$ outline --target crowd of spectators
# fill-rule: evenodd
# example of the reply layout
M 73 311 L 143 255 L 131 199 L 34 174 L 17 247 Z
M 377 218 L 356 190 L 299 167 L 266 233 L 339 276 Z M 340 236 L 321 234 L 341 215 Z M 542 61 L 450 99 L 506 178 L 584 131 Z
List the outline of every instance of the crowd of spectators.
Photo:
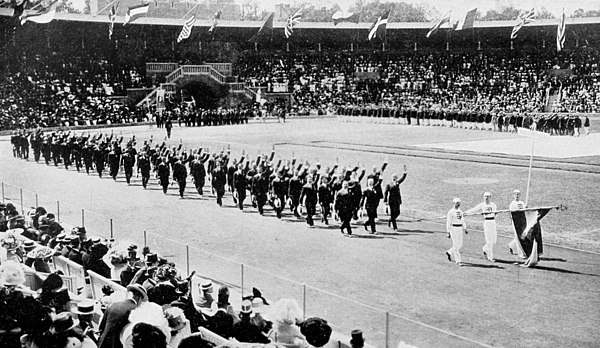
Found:
M 132 66 L 126 64 L 115 70 L 106 60 L 87 57 L 88 59 L 76 58 L 55 52 L 51 56 L 45 57 L 38 55 L 34 57 L 23 56 L 21 61 L 0 77 L 0 129 L 10 129 L 103 124 L 130 123 L 144 120 L 144 114 L 131 109 L 113 96 L 123 96 L 127 88 L 143 86 L 144 82 L 140 73 Z
M 214 347 L 215 343 L 198 333 L 200 326 L 221 337 L 228 346 L 237 346 L 243 343 L 267 344 L 300 347 L 321 347 L 329 341 L 332 331 L 327 322 L 319 317 L 304 319 L 302 311 L 295 300 L 283 299 L 271 304 L 256 288 L 234 308 L 230 302 L 230 289 L 223 284 L 213 296 L 214 286 L 211 280 L 193 281 L 193 273 L 188 279 L 180 274 L 174 264 L 145 247 L 139 253 L 137 246 L 126 241 L 116 241 L 88 235 L 85 227 L 76 227 L 69 231 L 56 221 L 55 215 L 42 207 L 34 208 L 23 217 L 11 202 L 0 206 L 0 346 L 8 348 L 124 347 L 143 348 L 166 347 Z M 63 280 L 61 271 L 52 271 L 53 257 L 61 256 L 81 265 L 87 271 L 92 271 L 126 288 L 126 298 L 119 297 L 110 286 L 103 286 L 101 298 L 86 298 L 83 285 L 74 292 L 67 288 Z M 30 289 L 26 272 L 43 279 L 40 289 Z
M 243 55 L 236 65 L 236 72 L 252 86 L 266 87 L 270 91 L 273 84 L 287 82 L 298 109 L 331 110 L 342 105 L 405 105 L 413 107 L 430 107 L 433 103 L 445 107 L 455 104 L 462 104 L 471 110 L 483 108 L 507 112 L 544 112 L 551 97 L 557 94 L 555 112 L 600 112 L 600 70 L 596 62 L 599 56 L 597 51 L 583 49 L 566 54 L 535 52 L 526 53 L 516 52 L 484 51 L 431 53 L 411 52 L 398 53 L 390 52 L 362 53 L 345 52 L 335 53 L 293 53 L 276 56 L 256 54 Z M 564 74 L 552 74 L 561 70 Z

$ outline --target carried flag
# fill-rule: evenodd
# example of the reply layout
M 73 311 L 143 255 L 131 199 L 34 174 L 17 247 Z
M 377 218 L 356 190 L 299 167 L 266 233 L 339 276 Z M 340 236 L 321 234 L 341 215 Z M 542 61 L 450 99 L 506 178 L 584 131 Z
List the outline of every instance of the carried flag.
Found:
M 566 26 L 565 19 L 566 21 L 566 15 L 563 7 L 563 11 L 561 15 L 559 24 L 557 30 L 557 36 L 556 40 L 557 46 L 557 51 L 560 52 L 564 47 L 565 40 Z
M 21 17 L 21 26 L 28 21 L 34 22 L 40 24 L 45 24 L 49 23 L 54 19 L 56 12 L 56 8 L 58 4 L 58 1 L 56 1 L 53 3 L 44 10 L 33 14 L 26 14 L 28 15 L 22 14 Z
M 125 16 L 125 21 L 123 25 L 125 25 L 128 23 L 132 22 L 141 17 L 147 16 L 146 15 L 149 9 L 150 5 L 151 4 L 147 3 L 141 5 L 130 7 L 127 12 Z
M 476 15 L 477 11 L 477 7 L 466 12 L 465 16 L 459 20 L 457 26 L 454 30 L 462 30 L 469 29 L 473 28 L 474 22 Z
M 196 21 L 196 18 L 194 13 L 186 22 L 185 22 L 181 31 L 177 39 L 177 43 L 181 42 L 183 40 L 188 39 L 191 34 L 192 29 Z
M 533 267 L 538 263 L 539 255 L 543 253 L 542 231 L 539 221 L 553 208 L 541 208 L 537 209 L 531 209 L 520 211 L 511 211 L 514 228 L 515 238 L 518 242 L 517 246 L 522 250 L 517 250 L 518 253 L 527 257 L 525 264 L 526 267 Z
M 298 24 L 301 17 L 303 8 L 300 8 L 300 9 L 287 19 L 286 24 L 284 30 L 285 37 L 288 38 L 293 34 L 293 28 Z
M 373 23 L 373 24 L 369 30 L 368 39 L 369 41 L 378 36 L 381 40 L 385 41 L 385 37 L 386 27 L 388 22 L 388 18 L 391 10 L 387 10 L 384 14 L 379 17 L 375 23 Z
M 116 19 L 116 8 L 114 4 L 113 4 L 109 13 L 109 18 L 110 22 L 109 27 L 109 40 L 112 38 L 114 26 L 114 23 Z
M 268 31 L 273 29 L 273 23 L 275 12 L 270 12 L 260 29 L 259 28 L 258 32 L 248 41 L 257 42 L 259 38 L 263 36 Z
M 211 27 L 209 28 L 209 32 L 212 33 L 217 26 L 220 19 L 221 13 L 222 15 L 222 10 L 218 10 L 213 16 L 213 23 Z
M 333 21 L 334 25 L 336 25 L 341 22 L 347 22 L 358 23 L 359 21 L 360 14 L 359 12 L 355 13 L 349 12 L 351 13 L 347 13 L 340 11 L 336 11 L 332 16 Z
M 517 36 L 518 31 L 525 25 L 530 23 L 534 21 L 536 16 L 535 8 L 532 8 L 531 10 L 521 15 L 520 20 L 518 24 L 514 26 L 511 35 L 511 40 L 516 38 Z
M 436 33 L 443 24 L 449 22 L 450 20 L 451 14 L 451 10 L 450 10 L 432 27 L 426 35 L 426 38 L 428 38 L 432 35 Z

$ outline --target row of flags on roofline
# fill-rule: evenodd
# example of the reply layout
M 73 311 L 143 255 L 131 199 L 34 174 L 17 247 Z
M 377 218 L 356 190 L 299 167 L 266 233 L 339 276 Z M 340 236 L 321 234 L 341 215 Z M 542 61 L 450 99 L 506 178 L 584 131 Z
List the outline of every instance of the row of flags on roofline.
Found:
M 24 14 L 24 7 L 28 0 L 17 0 L 14 7 L 13 18 L 17 18 L 22 25 L 28 21 L 43 24 L 51 22 L 54 18 L 59 1 L 57 0 L 41 11 Z M 371 26 L 367 37 L 369 41 L 377 38 L 384 41 L 391 8 L 383 12 Z M 474 23 L 478 8 L 473 8 L 460 15 L 452 24 L 453 30 L 464 30 L 473 28 Z M 147 15 L 150 6 L 149 2 L 144 4 L 128 7 L 123 26 Z M 511 40 L 515 39 L 522 27 L 536 20 L 536 8 L 522 12 L 517 23 L 513 28 L 510 36 Z M 292 36 L 302 17 L 304 7 L 302 7 L 287 18 L 284 28 L 284 35 L 288 39 Z M 332 15 L 334 25 L 344 22 L 359 23 L 360 12 L 355 13 L 338 11 Z M 561 51 L 564 47 L 566 30 L 566 15 L 563 8 L 557 29 L 557 51 Z M 176 42 L 180 42 L 190 37 L 193 28 L 196 22 L 195 12 L 185 21 Z M 266 18 L 258 31 L 249 41 L 255 41 L 268 31 L 273 29 L 274 12 L 271 12 Z M 451 9 L 437 21 L 433 25 L 426 35 L 427 39 L 434 34 L 446 23 L 451 23 Z M 109 38 L 112 38 L 119 0 L 115 0 L 112 4 L 109 14 Z M 213 33 L 221 17 L 222 10 L 218 10 L 213 16 L 213 22 L 208 32 Z

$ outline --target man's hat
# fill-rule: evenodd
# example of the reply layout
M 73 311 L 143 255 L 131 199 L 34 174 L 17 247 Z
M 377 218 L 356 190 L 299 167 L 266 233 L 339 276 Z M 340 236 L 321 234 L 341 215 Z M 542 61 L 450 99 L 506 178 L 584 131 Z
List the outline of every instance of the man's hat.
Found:
M 460 203 L 461 202 L 460 198 L 457 197 L 453 199 L 453 203 Z
M 252 301 L 251 303 L 252 307 L 252 311 L 256 313 L 264 313 L 268 308 L 267 304 L 266 306 L 263 299 L 258 297 L 255 297 Z
M 212 289 L 213 285 L 212 281 L 208 280 L 201 284 L 201 287 L 202 291 L 210 291 L 208 290 Z
M 520 195 L 521 191 L 517 189 L 516 189 L 512 192 L 515 194 L 519 193 Z
M 315 347 L 321 347 L 328 343 L 332 332 L 332 329 L 324 319 L 314 317 L 306 320 L 299 325 L 301 333 L 306 337 L 306 341 L 310 344 Z
M 79 325 L 79 320 L 73 318 L 72 314 L 69 312 L 63 312 L 58 314 L 55 318 L 50 330 L 51 333 L 56 334 L 62 333 L 70 330 L 74 328 Z
M 146 289 L 141 285 L 139 284 L 132 284 L 126 287 L 127 291 L 131 292 L 137 295 L 141 296 L 143 301 L 148 301 L 148 297 Z
M 35 243 L 31 240 L 26 240 L 23 244 L 25 251 L 30 251 L 36 248 Z
M 74 313 L 80 315 L 90 315 L 94 313 L 94 302 L 90 301 L 83 301 L 78 303 L 76 308 L 71 311 Z
M 252 307 L 252 302 L 248 300 L 243 300 L 241 304 L 241 313 L 248 314 L 252 313 L 253 308 Z
M 78 235 L 85 234 L 86 234 L 86 230 L 85 227 L 77 227 L 73 228 L 72 232 Z
M 484 195 L 484 197 L 490 197 L 493 195 L 489 192 L 485 192 Z
M 363 333 L 361 330 L 357 329 L 353 330 L 351 332 L 352 339 L 351 337 L 350 344 L 354 347 L 361 347 L 363 346 L 365 341 L 363 338 Z
M 148 264 L 153 264 L 158 263 L 158 255 L 155 253 L 149 253 L 145 255 L 145 262 Z

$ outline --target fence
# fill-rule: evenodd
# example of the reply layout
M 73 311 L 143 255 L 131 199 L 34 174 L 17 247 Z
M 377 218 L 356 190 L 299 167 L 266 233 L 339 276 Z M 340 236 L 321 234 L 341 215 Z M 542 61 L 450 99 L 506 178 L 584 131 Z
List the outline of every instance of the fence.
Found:
M 253 287 L 257 287 L 271 299 L 292 298 L 297 300 L 304 312 L 305 317 L 319 316 L 328 320 L 335 332 L 349 334 L 353 329 L 361 328 L 371 345 L 379 347 L 396 347 L 400 341 L 419 347 L 489 347 L 487 345 L 417 321 L 407 317 L 351 300 L 342 296 L 265 271 L 251 265 L 247 265 L 190 245 L 184 244 L 148 229 L 135 235 L 130 241 L 139 245 L 149 246 L 156 252 L 178 265 L 182 274 L 188 275 L 196 269 L 203 278 L 209 278 L 226 285 L 243 296 L 251 294 Z M 34 207 L 42 206 L 49 212 L 54 212 L 59 222 L 73 226 L 85 226 L 89 236 L 93 235 L 102 237 L 119 239 L 119 230 L 127 228 L 127 218 L 119 217 L 111 218 L 82 209 L 74 205 L 54 200 L 2 182 L 2 202 L 12 202 L 18 210 L 25 214 Z M 91 291 L 98 292 L 101 283 L 108 281 L 95 276 Z

